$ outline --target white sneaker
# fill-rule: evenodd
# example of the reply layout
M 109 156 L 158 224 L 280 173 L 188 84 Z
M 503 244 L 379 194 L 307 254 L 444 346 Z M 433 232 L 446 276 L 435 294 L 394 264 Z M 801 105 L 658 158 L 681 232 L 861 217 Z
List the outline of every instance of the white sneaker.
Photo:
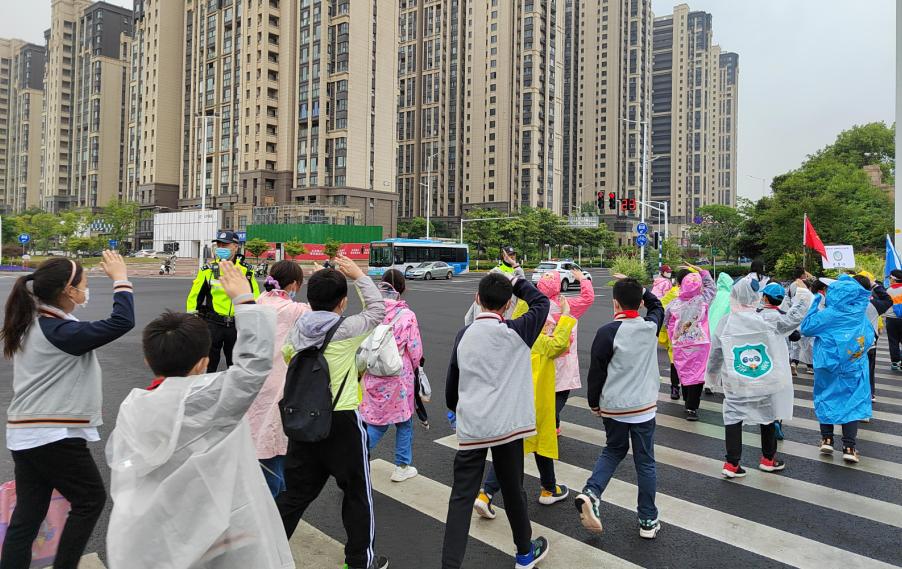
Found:
M 412 466 L 408 465 L 406 466 L 396 466 L 391 476 L 391 481 L 396 482 L 402 482 L 418 475 L 417 469 Z

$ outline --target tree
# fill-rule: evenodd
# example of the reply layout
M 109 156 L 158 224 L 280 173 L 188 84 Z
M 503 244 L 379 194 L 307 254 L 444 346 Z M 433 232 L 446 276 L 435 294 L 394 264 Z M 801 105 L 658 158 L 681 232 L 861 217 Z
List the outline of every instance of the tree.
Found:
M 403 221 L 398 223 L 398 234 L 413 239 L 418 239 L 426 237 L 426 219 L 422 217 L 416 217 L 409 220 Z M 436 227 L 430 220 L 429 227 L 431 236 L 436 236 Z
M 63 221 L 55 214 L 43 212 L 31 215 L 22 215 L 17 218 L 18 229 L 20 233 L 28 233 L 31 237 L 32 243 L 35 250 L 45 253 L 51 249 L 51 245 L 59 236 L 63 230 Z
M 300 255 L 303 255 L 307 253 L 307 250 L 303 243 L 296 241 L 287 241 L 283 246 L 285 253 L 289 258 L 294 258 Z
M 103 208 L 102 212 L 98 217 L 98 221 L 101 221 L 109 227 L 109 239 L 118 241 L 120 250 L 124 246 L 126 241 L 130 239 L 137 232 L 137 225 L 140 220 L 147 218 L 152 212 L 141 210 L 140 206 L 137 202 L 113 201 Z
M 261 254 L 269 250 L 269 243 L 262 239 L 258 238 L 255 238 L 250 240 L 245 243 L 245 250 L 250 253 L 254 258 L 259 258 Z
M 2 236 L 0 236 L 0 243 L 6 244 L 9 243 L 17 243 L 18 241 L 17 237 L 19 233 L 16 218 L 12 216 L 4 216 L 2 218 Z
M 81 252 L 91 251 L 96 244 L 96 240 L 88 237 L 69 237 L 66 241 L 65 250 L 79 258 Z
M 717 249 L 727 258 L 732 258 L 735 253 L 743 221 L 741 213 L 736 209 L 729 206 L 714 204 L 699 208 L 699 214 L 703 220 L 702 224 L 692 226 L 690 231 L 700 245 L 713 249 Z
M 324 245 L 324 253 L 329 259 L 333 259 L 340 253 L 343 243 L 337 240 L 333 239 L 328 239 Z

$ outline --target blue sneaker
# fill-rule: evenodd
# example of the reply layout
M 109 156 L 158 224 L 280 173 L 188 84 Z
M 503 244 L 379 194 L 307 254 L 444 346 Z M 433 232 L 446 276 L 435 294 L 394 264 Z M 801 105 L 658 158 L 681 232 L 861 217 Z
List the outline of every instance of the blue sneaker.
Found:
M 784 440 L 784 432 L 782 426 L 782 421 L 775 421 L 775 425 L 776 437 L 777 440 Z
M 549 550 L 549 545 L 547 539 L 543 537 L 539 537 L 531 541 L 531 550 L 528 554 L 516 556 L 516 562 L 515 569 L 534 569 L 540 561 L 545 558 Z
M 456 414 L 452 411 L 448 411 L 447 416 L 448 421 L 451 428 L 456 431 Z

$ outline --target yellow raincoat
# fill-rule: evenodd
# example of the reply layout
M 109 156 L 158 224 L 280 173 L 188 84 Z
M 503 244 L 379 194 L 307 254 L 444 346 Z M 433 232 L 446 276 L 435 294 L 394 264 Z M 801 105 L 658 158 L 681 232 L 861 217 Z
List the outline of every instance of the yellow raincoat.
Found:
M 531 352 L 531 357 L 536 415 L 536 435 L 524 440 L 524 454 L 536 453 L 547 458 L 558 459 L 558 442 L 556 432 L 555 407 L 555 359 L 564 353 L 570 346 L 570 337 L 577 320 L 569 316 L 562 316 L 554 329 L 554 333 L 550 336 L 543 332 L 534 343 Z
M 658 340 L 660 345 L 666 347 L 668 351 L 668 355 L 671 363 L 673 362 L 673 349 L 671 344 L 666 326 L 662 326 L 659 335 Z M 674 285 L 665 295 L 661 300 L 662 304 L 665 308 L 675 299 L 679 296 L 680 289 L 679 285 Z

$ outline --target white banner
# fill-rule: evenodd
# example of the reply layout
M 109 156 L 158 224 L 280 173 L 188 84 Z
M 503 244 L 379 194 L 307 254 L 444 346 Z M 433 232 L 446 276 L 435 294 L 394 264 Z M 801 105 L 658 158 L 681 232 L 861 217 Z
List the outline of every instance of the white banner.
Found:
M 823 268 L 828 269 L 838 269 L 843 268 L 848 269 L 852 269 L 856 268 L 855 258 L 853 246 L 849 245 L 829 245 L 824 247 L 828 256 L 822 259 L 823 263 Z

